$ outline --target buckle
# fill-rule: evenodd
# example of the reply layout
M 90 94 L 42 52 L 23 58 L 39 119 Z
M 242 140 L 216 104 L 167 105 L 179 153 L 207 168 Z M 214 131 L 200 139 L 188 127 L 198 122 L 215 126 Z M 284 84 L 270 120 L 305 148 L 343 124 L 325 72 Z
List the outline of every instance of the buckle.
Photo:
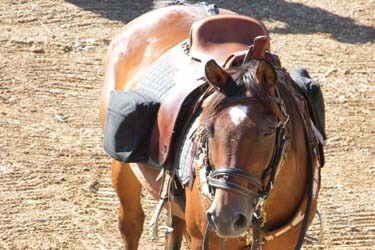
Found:
M 280 124 L 283 129 L 284 129 L 289 121 L 290 119 L 290 117 L 287 113 L 285 117 L 286 117 L 286 118 L 284 122 L 280 122 L 279 126 Z

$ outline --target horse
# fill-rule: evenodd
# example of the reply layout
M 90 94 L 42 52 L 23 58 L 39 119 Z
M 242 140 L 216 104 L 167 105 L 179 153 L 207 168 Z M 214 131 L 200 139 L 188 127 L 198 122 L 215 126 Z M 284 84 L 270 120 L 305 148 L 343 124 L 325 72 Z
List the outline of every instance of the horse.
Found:
M 301 103 L 290 96 L 299 92 L 284 68 L 275 67 L 264 59 L 252 60 L 240 67 L 232 68 L 227 72 L 214 62 L 208 62 L 205 67 L 207 80 L 214 90 L 207 99 L 200 118 L 199 147 L 204 152 L 199 155 L 199 162 L 195 168 L 197 175 L 206 177 L 196 179 L 191 190 L 186 188 L 186 213 L 191 216 L 186 220 L 188 233 L 197 237 L 191 239 L 191 249 L 202 249 L 203 237 L 210 237 L 211 249 L 218 249 L 221 243 L 225 249 L 250 249 L 250 241 L 258 241 L 261 236 L 262 247 L 253 249 L 299 249 L 306 229 L 311 222 L 316 211 L 318 190 L 320 186 L 320 170 L 315 158 L 307 145 L 310 137 L 306 134 L 300 108 Z M 225 239 L 237 238 L 237 241 L 221 242 L 215 235 Z M 206 220 L 212 232 L 207 231 Z M 306 197 L 311 192 L 311 198 Z M 253 232 L 248 231 L 253 226 Z
M 317 206 L 317 195 L 320 185 L 320 168 L 315 164 L 319 159 L 306 144 L 312 144 L 310 117 L 302 114 L 299 106 L 307 106 L 286 71 L 281 66 L 276 57 L 267 52 L 269 48 L 269 39 L 263 36 L 257 46 L 247 53 L 234 54 L 227 60 L 221 60 L 219 64 L 214 60 L 204 60 L 204 89 L 198 107 L 199 113 L 194 109 L 195 118 L 186 122 L 200 121 L 194 133 L 194 145 L 198 148 L 194 155 L 194 175 L 204 178 L 191 178 L 191 184 L 184 187 L 186 206 L 182 207 L 172 199 L 171 209 L 173 230 L 167 237 L 166 249 L 180 249 L 183 235 L 187 233 L 191 249 L 218 249 L 220 244 L 226 249 L 245 249 L 252 244 L 253 248 L 272 249 L 292 249 L 296 244 L 300 245 L 307 227 L 311 222 Z M 100 116 L 101 124 L 104 128 L 109 95 L 112 90 L 131 90 L 136 88 L 143 73 L 150 69 L 155 61 L 172 48 L 191 36 L 191 26 L 196 22 L 209 16 L 210 12 L 204 6 L 173 6 L 152 11 L 143 15 L 129 23 L 112 41 L 105 57 L 105 72 L 100 101 Z M 157 200 L 163 184 L 162 179 L 158 178 L 160 170 L 153 168 L 144 163 L 123 163 L 112 159 L 112 183 L 120 201 L 118 220 L 120 232 L 127 250 L 137 249 L 142 232 L 145 217 L 140 200 L 142 185 Z M 238 15 L 230 10 L 214 8 L 219 15 Z M 261 24 L 260 33 L 268 35 Z M 247 63 L 239 65 L 238 58 Z M 225 70 L 220 64 L 229 65 Z M 223 59 L 220 54 L 214 58 Z M 306 127 L 310 128 L 306 133 Z

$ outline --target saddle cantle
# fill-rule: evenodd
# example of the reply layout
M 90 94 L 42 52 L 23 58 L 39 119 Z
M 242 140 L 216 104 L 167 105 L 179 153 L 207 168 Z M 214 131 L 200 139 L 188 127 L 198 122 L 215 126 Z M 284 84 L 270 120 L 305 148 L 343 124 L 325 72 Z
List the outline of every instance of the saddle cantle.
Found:
M 259 36 L 268 36 L 268 32 L 265 26 L 259 21 L 249 17 L 237 15 L 219 15 L 202 19 L 202 20 L 195 22 L 192 26 L 190 34 L 190 47 L 189 54 L 191 58 L 203 62 L 212 59 L 224 66 L 225 61 L 227 60 L 228 56 L 239 51 L 247 50 L 249 46 L 253 44 L 254 39 Z
M 180 119 L 190 112 L 187 111 L 191 105 L 186 105 L 187 100 L 191 103 L 194 98 L 200 90 L 205 81 L 202 81 L 203 74 L 202 67 L 206 61 L 213 59 L 223 66 L 227 66 L 232 63 L 239 57 L 243 59 L 248 49 L 254 42 L 256 37 L 268 37 L 268 32 L 264 25 L 259 21 L 249 17 L 237 15 L 218 15 L 216 16 L 210 16 L 196 22 L 192 26 L 189 39 L 188 40 L 186 53 L 179 49 L 174 48 L 169 52 L 177 70 L 175 76 L 176 80 L 176 84 L 169 92 L 163 100 L 159 109 L 156 123 L 151 136 L 151 146 L 150 153 L 151 159 L 160 164 L 165 165 L 170 154 L 171 149 L 178 136 L 184 126 L 180 121 L 186 119 Z M 267 47 L 269 50 L 269 44 L 267 39 Z M 177 46 L 179 47 L 185 43 L 183 43 Z

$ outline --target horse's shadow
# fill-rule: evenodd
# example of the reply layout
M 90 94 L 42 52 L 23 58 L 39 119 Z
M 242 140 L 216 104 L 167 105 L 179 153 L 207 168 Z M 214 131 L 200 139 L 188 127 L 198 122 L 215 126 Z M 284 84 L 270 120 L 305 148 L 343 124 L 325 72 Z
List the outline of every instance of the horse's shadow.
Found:
M 304 34 L 308 34 L 320 32 L 329 34 L 338 41 L 346 43 L 360 43 L 375 42 L 375 28 L 370 26 L 359 24 L 351 18 L 339 16 L 321 8 L 315 7 L 310 7 L 300 3 L 288 2 L 284 0 L 257 0 L 253 1 L 243 0 L 232 1 L 222 0 L 213 1 L 220 7 L 226 8 L 263 20 L 276 20 L 285 23 L 284 28 L 271 28 L 270 31 L 275 33 Z M 117 20 L 126 23 L 138 16 L 157 7 L 165 6 L 172 2 L 176 2 L 176 0 L 139 0 L 135 1 L 125 0 L 101 0 L 93 1 L 71 0 L 65 0 L 84 9 L 92 11 L 112 20 Z M 202 1 L 184 1 L 187 3 L 196 3 Z
M 144 13 L 149 11 L 155 8 L 153 0 L 91 0 L 89 1 L 85 0 L 64 0 L 85 10 L 91 11 L 104 17 L 111 20 L 116 20 L 121 22 L 125 24 Z
M 271 32 L 285 34 L 302 34 L 323 33 L 330 34 L 332 38 L 344 43 L 360 43 L 375 42 L 375 27 L 368 26 L 358 23 L 354 20 L 348 17 L 340 16 L 318 7 L 310 7 L 300 3 L 288 2 L 284 0 L 263 0 L 259 1 L 251 1 L 248 5 L 249 13 L 243 13 L 248 15 L 253 16 L 261 20 L 273 19 L 285 23 L 285 27 L 281 28 L 276 28 L 270 29 Z

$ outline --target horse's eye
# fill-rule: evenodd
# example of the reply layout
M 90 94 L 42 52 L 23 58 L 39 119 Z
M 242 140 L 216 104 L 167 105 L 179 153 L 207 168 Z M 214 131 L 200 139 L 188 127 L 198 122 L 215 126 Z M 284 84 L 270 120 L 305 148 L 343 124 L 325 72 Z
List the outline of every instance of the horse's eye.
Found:
M 276 128 L 275 127 L 272 127 L 268 128 L 264 130 L 263 130 L 261 134 L 266 137 L 272 136 L 276 131 Z
M 208 136 L 211 137 L 215 136 L 214 135 L 214 127 L 212 126 L 208 126 L 210 127 L 207 127 Z

